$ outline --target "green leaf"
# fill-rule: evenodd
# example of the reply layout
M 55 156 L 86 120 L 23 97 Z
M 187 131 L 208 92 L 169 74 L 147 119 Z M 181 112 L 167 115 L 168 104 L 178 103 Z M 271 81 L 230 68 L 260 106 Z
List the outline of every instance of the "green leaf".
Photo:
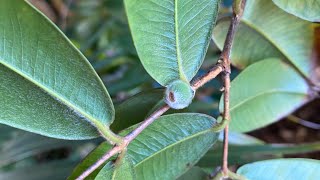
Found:
M 245 176 L 249 179 L 254 179 L 265 180 L 276 179 L 299 180 L 303 179 L 310 180 L 318 180 L 320 176 L 320 162 L 319 160 L 296 158 L 298 159 L 284 159 L 270 160 L 258 162 L 253 163 L 242 166 L 241 168 L 237 170 L 237 173 Z
M 308 101 L 308 84 L 293 68 L 278 59 L 269 59 L 260 61 L 248 67 L 235 78 L 231 83 L 230 100 L 230 112 L 231 116 L 230 129 L 236 132 L 248 132 L 263 127 L 272 123 L 287 115 Z M 220 106 L 220 111 L 223 112 L 223 101 L 221 97 Z
M 164 90 L 162 89 L 153 89 L 155 90 L 145 91 L 147 92 L 142 92 L 128 99 L 115 107 L 116 111 L 115 120 L 111 126 L 110 128 L 115 132 L 118 132 L 127 128 L 144 120 L 147 116 L 151 108 L 153 107 L 163 99 Z
M 137 179 L 172 179 L 178 177 L 195 164 L 214 143 L 218 137 L 218 133 L 213 132 L 211 129 L 215 122 L 213 118 L 205 115 L 193 113 L 182 113 L 180 114 L 175 114 L 162 116 L 153 124 L 137 137 L 137 139 L 128 146 L 128 154 L 132 157 L 137 175 Z
M 136 177 L 133 164 L 129 156 L 125 156 L 121 159 L 117 160 L 118 161 L 113 164 L 114 163 L 109 163 L 104 166 L 100 171 L 96 177 L 95 180 L 132 180 L 136 179 Z
M 1 80 L 0 87 L 0 122 L 15 127 L 47 136 L 64 139 L 86 139 L 97 137 L 98 133 L 92 125 L 100 127 L 108 126 L 112 122 L 114 115 L 114 111 L 112 102 L 103 84 L 87 60 L 56 27 L 44 16 L 25 1 L 19 0 L 1 0 L 0 5 L 0 45 L 0 76 Z
M 197 72 L 203 61 L 209 44 L 212 28 L 215 23 L 218 12 L 219 0 L 164 0 L 160 1 L 150 0 L 125 0 L 125 6 L 135 46 L 142 63 L 149 74 L 164 87 L 174 80 L 180 79 L 189 82 Z
M 278 49 L 269 41 L 265 39 L 264 35 L 259 33 L 258 31 L 242 22 L 240 23 L 235 36 L 233 47 L 231 53 L 232 64 L 237 67 L 243 69 L 251 64 L 263 59 L 273 57 L 278 57 L 282 59 L 286 59 Z M 213 32 L 213 36 L 214 40 L 220 49 L 222 49 L 223 45 L 230 23 L 229 19 L 224 19 L 219 21 Z
M 240 27 L 236 33 L 236 37 L 234 43 L 231 55 L 232 63 L 238 67 L 243 68 L 257 61 L 267 58 L 274 57 L 278 57 L 282 59 L 288 59 L 304 76 L 309 77 L 312 75 L 312 60 L 315 47 L 314 41 L 316 34 L 316 29 L 317 25 L 311 23 L 300 19 L 285 12 L 280 9 L 270 1 L 266 0 L 247 0 L 245 11 L 241 23 Z M 227 33 L 226 29 L 229 23 L 230 22 L 222 21 L 216 27 L 213 32 L 213 39 L 221 50 Z M 300 38 L 302 34 L 304 38 Z
M 210 116 L 194 113 L 182 113 L 178 114 L 166 115 L 161 117 L 147 128 L 134 140 L 129 144 L 127 153 L 131 158 L 133 162 L 137 177 L 138 180 L 149 179 L 173 179 L 178 177 L 194 165 L 208 150 L 216 141 L 218 138 L 218 134 L 212 131 L 211 127 L 215 125 L 215 120 Z M 97 154 L 103 155 L 110 146 L 105 143 L 99 146 L 94 152 L 88 155 L 85 159 L 76 169 L 69 179 L 72 179 L 78 176 L 97 159 Z M 122 132 L 121 135 L 129 133 L 134 126 Z
M 304 153 L 316 152 L 320 150 L 320 142 L 314 142 L 316 143 L 296 144 L 257 144 L 239 145 L 231 144 L 229 147 L 229 164 L 232 165 L 242 165 L 242 164 L 254 162 L 259 160 L 263 160 L 283 157 L 285 155 L 299 154 Z M 197 166 L 204 168 L 212 168 L 220 166 L 222 156 L 221 152 L 223 151 L 223 147 L 222 143 L 217 143 L 214 147 L 209 150 L 197 164 Z
M 273 0 L 274 3 L 279 7 L 285 11 L 298 17 L 306 20 L 316 22 L 320 22 L 320 1 L 318 0 Z
M 208 179 L 209 175 L 203 170 L 199 167 L 195 166 L 196 167 L 193 167 L 188 171 L 177 179 L 178 180 L 204 180 Z

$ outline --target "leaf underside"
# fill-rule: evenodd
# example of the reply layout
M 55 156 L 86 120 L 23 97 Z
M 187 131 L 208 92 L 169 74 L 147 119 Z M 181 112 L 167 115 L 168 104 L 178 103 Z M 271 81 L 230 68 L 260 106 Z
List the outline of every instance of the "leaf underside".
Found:
M 231 83 L 230 100 L 230 112 L 232 119 L 230 126 L 230 130 L 237 132 L 248 132 L 265 126 L 274 122 L 287 115 L 308 101 L 308 85 L 304 79 L 291 67 L 279 59 L 272 58 L 270 59 L 262 60 L 248 67 L 235 78 Z M 220 103 L 220 110 L 222 113 L 223 102 L 221 98 Z
M 320 0 L 273 0 L 274 3 L 279 7 L 285 11 L 296 16 L 309 21 L 316 22 L 320 22 Z
M 232 63 L 238 67 L 244 68 L 253 63 L 266 58 L 275 57 L 281 58 L 283 60 L 289 60 L 306 78 L 312 78 L 313 74 L 313 59 L 316 49 L 315 44 L 316 30 L 319 26 L 303 20 L 287 13 L 275 5 L 272 1 L 264 0 L 259 1 L 251 0 L 247 0 L 246 7 L 240 26 L 236 33 L 231 55 Z M 219 22 L 213 32 L 213 39 L 220 49 L 222 49 L 225 37 L 227 32 L 226 30 L 229 23 L 224 20 Z
M 175 80 L 180 79 L 189 82 L 197 72 L 203 61 L 207 50 L 211 35 L 212 28 L 215 23 L 218 12 L 219 0 L 164 0 L 160 1 L 152 0 L 125 0 L 125 5 L 131 31 L 136 48 L 141 61 L 147 71 L 156 81 L 165 86 Z
M 298 158 L 296 159 L 279 159 L 263 161 L 253 163 L 242 166 L 237 172 L 238 173 L 245 176 L 249 179 L 257 179 L 261 180 L 278 179 L 299 180 L 304 179 L 311 180 L 315 180 L 319 179 L 320 175 L 320 161 L 311 159 L 302 159 Z

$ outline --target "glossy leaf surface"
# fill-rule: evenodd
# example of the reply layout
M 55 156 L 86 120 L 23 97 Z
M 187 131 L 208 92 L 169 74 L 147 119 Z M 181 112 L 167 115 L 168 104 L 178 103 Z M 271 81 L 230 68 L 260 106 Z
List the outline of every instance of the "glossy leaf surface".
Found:
M 275 160 L 262 161 L 253 163 L 242 166 L 241 168 L 237 170 L 237 173 L 242 175 L 250 179 L 268 180 L 273 179 L 281 179 L 300 180 L 302 179 L 315 180 L 319 179 L 320 175 L 320 161 L 311 159 L 279 159 Z
M 0 104 L 0 122 L 12 126 L 29 131 L 51 137 L 66 139 L 85 139 L 97 137 L 98 133 L 91 124 L 102 126 L 107 126 L 112 122 L 114 114 L 113 106 L 110 98 L 103 84 L 87 60 L 56 27 L 45 17 L 25 1 L 19 0 L 2 0 L 0 3 L 0 40 L 0 74 L 0 95 L 1 99 Z
M 216 141 L 218 138 L 218 133 L 213 132 L 210 128 L 214 125 L 215 121 L 213 118 L 205 115 L 193 113 L 184 113 L 178 114 L 166 115 L 161 117 L 147 128 L 133 141 L 129 144 L 127 152 L 133 162 L 136 173 L 137 179 L 172 179 L 177 178 L 193 166 Z M 91 165 L 92 161 L 91 159 L 97 159 L 98 156 L 104 154 L 110 145 L 103 143 L 93 153 L 89 154 L 83 162 L 78 166 L 69 179 L 76 177 L 82 173 L 86 168 Z M 128 129 L 120 134 L 128 134 Z
M 218 13 L 219 0 L 163 0 L 159 1 L 153 0 L 125 0 L 125 6 L 135 46 L 142 63 L 149 74 L 162 85 L 166 86 L 173 81 L 179 79 L 189 82 L 197 72 L 201 65 L 204 59 L 210 39 L 212 29 Z
M 276 121 L 295 110 L 307 101 L 308 85 L 302 77 L 291 67 L 283 62 L 279 59 L 268 59 L 256 63 L 248 67 L 235 78 L 231 83 L 230 100 L 230 111 L 232 120 L 230 124 L 231 130 L 237 132 L 248 132 L 263 127 Z M 222 113 L 223 102 L 221 99 L 220 104 L 220 110 Z
M 239 30 L 237 31 L 231 56 L 233 63 L 240 68 L 244 68 L 254 62 L 267 58 L 274 57 L 278 57 L 282 59 L 287 59 L 307 77 L 312 76 L 313 68 L 312 69 L 315 47 L 315 41 L 319 26 L 303 20 L 287 13 L 275 5 L 272 1 L 266 0 L 247 0 L 246 7 Z M 213 33 L 213 38 L 220 49 L 222 48 L 227 31 L 226 30 L 229 22 L 221 21 L 223 23 L 218 23 Z
M 309 21 L 316 22 L 320 22 L 320 0 L 273 0 L 274 3 L 279 7 L 285 11 L 296 16 Z

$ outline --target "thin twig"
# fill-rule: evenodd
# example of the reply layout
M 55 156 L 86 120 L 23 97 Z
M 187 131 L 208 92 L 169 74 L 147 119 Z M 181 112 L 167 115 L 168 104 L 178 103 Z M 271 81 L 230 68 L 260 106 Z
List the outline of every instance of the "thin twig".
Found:
M 133 140 L 146 128 L 159 117 L 168 110 L 171 108 L 167 105 L 164 105 L 153 113 L 144 121 L 134 130 L 125 137 L 125 138 L 128 142 L 129 143 Z
M 223 71 L 223 68 L 221 64 L 219 63 L 217 63 L 217 64 L 210 68 L 210 69 L 206 74 L 202 76 L 198 79 L 193 82 L 192 84 L 192 88 L 195 90 L 199 88 L 208 82 L 213 79 Z
M 230 56 L 234 38 L 238 25 L 239 25 L 241 16 L 242 16 L 245 4 L 245 0 L 237 0 L 234 5 L 233 7 L 233 11 L 234 11 L 229 29 L 226 38 L 222 52 L 220 58 L 220 60 L 224 68 L 223 76 L 224 86 L 224 106 L 223 117 L 224 119 L 229 121 L 231 120 L 230 115 L 230 79 L 231 69 L 230 64 L 231 66 Z M 224 131 L 223 148 L 222 171 L 223 173 L 227 178 L 228 174 L 228 139 L 229 125 L 227 124 Z
M 192 89 L 196 90 L 206 83 L 213 79 L 222 72 L 224 72 L 224 85 L 226 89 L 225 92 L 225 99 L 224 118 L 229 121 L 229 99 L 230 77 L 230 53 L 235 32 L 237 26 L 238 26 L 241 16 L 235 15 L 232 20 L 227 36 L 226 42 L 220 58 L 223 61 L 220 61 L 215 65 L 204 75 L 192 82 Z M 109 159 L 116 154 L 119 153 L 129 145 L 131 141 L 132 141 L 146 128 L 170 108 L 168 105 L 164 105 L 157 110 L 153 113 L 146 119 L 134 130 L 124 137 L 124 139 L 122 143 L 113 147 L 112 149 L 107 152 L 96 162 L 79 176 L 76 180 L 81 180 L 85 178 L 89 175 L 100 166 Z M 227 140 L 228 128 L 228 124 L 225 129 L 225 140 Z M 222 163 L 225 165 L 222 167 L 227 167 L 227 163 Z M 228 141 L 225 141 L 225 144 L 228 144 Z M 227 157 L 227 153 L 224 152 L 224 154 Z M 227 158 L 223 159 L 226 160 L 227 162 Z M 224 151 L 228 149 L 227 147 Z M 228 168 L 227 171 L 228 174 Z
M 82 180 L 86 178 L 88 176 L 94 171 L 98 168 L 105 162 L 110 158 L 121 151 L 121 150 L 125 148 L 126 147 L 124 147 L 120 145 L 121 146 L 114 146 L 114 148 L 113 148 L 105 154 L 97 161 L 85 171 L 77 178 L 75 179 L 78 180 Z
M 95 170 L 114 155 L 121 152 L 123 148 L 124 149 L 146 128 L 170 108 L 168 105 L 164 105 L 157 110 L 153 113 L 146 119 L 134 130 L 125 136 L 123 142 L 119 145 L 114 146 L 113 148 L 104 154 L 101 158 L 85 171 L 76 179 L 78 180 L 82 180 L 88 176 Z M 221 65 L 217 64 L 210 69 L 207 74 L 194 81 L 192 84 L 192 86 L 195 90 L 199 88 L 204 84 L 213 79 L 220 73 L 224 70 L 223 69 Z

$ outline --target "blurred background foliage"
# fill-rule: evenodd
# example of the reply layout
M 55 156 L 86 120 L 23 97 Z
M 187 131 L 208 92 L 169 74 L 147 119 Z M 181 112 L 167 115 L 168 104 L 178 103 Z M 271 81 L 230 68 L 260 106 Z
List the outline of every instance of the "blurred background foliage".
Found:
M 123 6 L 123 1 L 119 0 L 28 0 L 53 21 L 82 52 L 86 56 L 105 84 L 116 106 L 117 113 L 121 114 L 123 105 L 119 105 L 127 99 L 141 92 L 145 92 L 160 87 L 147 73 L 142 66 L 139 60 L 132 41 Z M 92 150 L 103 140 L 99 139 L 87 141 L 68 141 L 49 138 L 27 132 L 0 124 L 0 179 L 65 179 L 76 165 Z M 269 126 L 252 132 L 247 135 L 232 133 L 230 137 L 230 162 L 235 168 L 242 164 L 258 160 L 283 157 L 303 157 L 320 159 L 320 136 L 319 125 L 315 123 L 320 119 L 320 104 L 319 100 L 311 102 L 283 120 Z M 188 111 L 205 113 L 215 117 L 219 116 L 218 105 L 221 94 L 221 81 L 217 78 L 200 89 Z M 201 173 L 199 166 L 206 171 L 218 166 L 221 158 L 221 145 L 219 143 L 200 160 L 197 167 L 193 168 L 185 177 L 192 177 L 193 173 Z M 212 42 L 209 47 L 206 59 L 198 75 L 205 73 L 207 69 L 217 61 L 220 52 L 216 45 Z M 223 0 L 220 12 L 220 18 L 230 15 L 232 0 Z M 241 71 L 233 68 L 232 79 Z M 144 115 L 149 113 L 142 110 L 140 112 Z M 114 130 L 119 130 L 124 127 L 118 126 Z M 150 109 L 150 104 L 145 103 L 146 107 Z M 29 173 L 35 169 L 38 173 Z M 310 142 L 312 144 L 301 144 Z M 300 144 L 296 146 L 289 144 Z M 314 151 L 319 152 L 308 153 Z

